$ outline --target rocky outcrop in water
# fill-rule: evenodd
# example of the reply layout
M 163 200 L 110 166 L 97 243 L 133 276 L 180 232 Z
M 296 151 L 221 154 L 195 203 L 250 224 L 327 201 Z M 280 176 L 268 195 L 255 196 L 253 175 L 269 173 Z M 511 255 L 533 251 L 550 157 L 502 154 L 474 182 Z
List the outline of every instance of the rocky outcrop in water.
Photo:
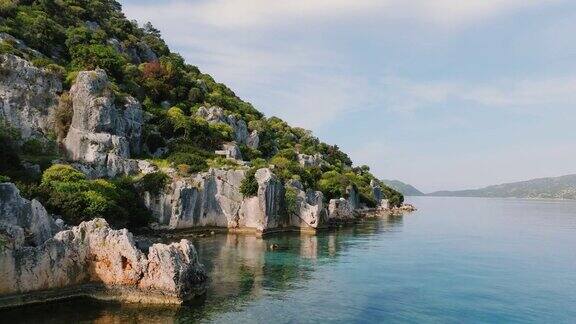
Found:
M 135 302 L 158 303 L 180 303 L 204 292 L 206 277 L 203 267 L 198 261 L 194 247 L 187 239 L 169 245 L 155 244 L 150 247 L 147 256 L 136 247 L 132 234 L 125 230 L 112 230 L 104 219 L 95 219 L 52 235 L 57 226 L 39 203 L 21 198 L 14 184 L 0 184 L 0 278 L 0 307 L 18 305 L 23 303 L 43 301 L 47 298 L 61 298 L 84 295 L 99 298 Z M 26 298 L 20 297 L 26 293 Z
M 83 71 L 79 73 L 70 91 L 73 107 L 73 119 L 64 143 L 68 158 L 79 163 L 77 167 L 91 177 L 112 177 L 137 173 L 151 168 L 148 162 L 129 159 L 132 154 L 140 153 L 143 118 L 143 114 L 140 104 L 133 97 L 128 97 L 123 100 L 123 107 L 117 107 L 118 103 L 112 91 L 105 71 L 100 69 L 93 71 Z
M 149 192 L 144 193 L 144 202 L 157 219 L 159 224 L 172 229 L 208 226 L 225 227 L 238 227 L 239 211 L 243 201 L 243 197 L 239 190 L 241 183 L 245 176 L 245 170 L 230 170 L 212 169 L 207 172 L 198 174 L 191 178 L 176 178 L 156 195 Z
M 361 207 L 360 201 L 360 197 L 359 193 L 357 189 L 354 185 L 351 185 L 346 188 L 346 193 L 348 204 L 349 204 L 351 209 L 353 210 L 357 209 Z
M 58 104 L 58 95 L 62 90 L 62 85 L 58 77 L 49 71 L 36 67 L 26 60 L 10 54 L 0 55 L 0 117 L 10 125 L 20 130 L 23 140 L 32 137 L 41 136 L 53 131 L 52 115 Z
M 329 201 L 328 212 L 328 220 L 331 222 L 349 221 L 354 220 L 356 216 L 355 212 L 355 208 L 351 205 L 350 201 L 343 198 L 338 199 L 332 199 Z
M 325 205 L 323 201 L 323 192 L 310 190 L 304 191 L 302 184 L 296 180 L 292 180 L 287 183 L 287 190 L 291 190 L 294 197 L 295 208 L 291 212 L 289 207 L 290 225 L 294 227 L 315 229 L 327 223 L 327 213 Z
M 201 173 L 189 178 L 174 177 L 171 183 L 156 194 L 148 192 L 144 192 L 144 203 L 152 211 L 158 222 L 163 227 L 172 229 L 183 228 L 206 227 L 247 228 L 256 230 L 260 232 L 289 225 L 282 213 L 282 209 L 284 201 L 284 188 L 280 180 L 268 169 L 261 169 L 257 171 L 255 176 L 259 186 L 257 195 L 253 197 L 244 197 L 240 191 L 241 184 L 246 175 L 246 170 L 232 170 L 212 169 L 207 172 Z
M 278 177 L 268 168 L 263 168 L 256 171 L 255 177 L 259 186 L 257 195 L 254 197 L 246 197 L 240 211 L 239 223 L 237 224 L 241 227 L 253 228 L 262 232 L 287 226 L 287 220 L 283 217 L 284 191 L 284 186 Z

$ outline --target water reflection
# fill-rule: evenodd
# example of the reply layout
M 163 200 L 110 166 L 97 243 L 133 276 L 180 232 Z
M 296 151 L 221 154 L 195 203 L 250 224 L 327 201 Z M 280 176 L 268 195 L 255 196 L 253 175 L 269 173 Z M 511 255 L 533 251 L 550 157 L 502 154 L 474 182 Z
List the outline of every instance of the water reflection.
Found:
M 90 300 L 74 300 L 46 305 L 40 305 L 0 312 L 0 318 L 7 322 L 40 322 L 47 323 L 80 322 L 108 323 L 131 322 L 163 323 L 201 321 L 208 320 L 221 313 L 239 311 L 252 302 L 264 296 L 277 296 L 281 298 L 283 293 L 306 285 L 319 265 L 337 261 L 339 255 L 359 243 L 351 238 L 367 237 L 388 232 L 399 231 L 402 225 L 402 216 L 394 216 L 382 219 L 368 220 L 353 227 L 344 227 L 333 231 L 323 232 L 316 235 L 289 233 L 263 238 L 238 234 L 217 235 L 200 238 L 191 238 L 210 277 L 210 284 L 206 296 L 191 305 L 179 307 L 146 307 L 139 305 L 125 305 L 97 302 Z M 180 236 L 172 240 L 180 240 Z

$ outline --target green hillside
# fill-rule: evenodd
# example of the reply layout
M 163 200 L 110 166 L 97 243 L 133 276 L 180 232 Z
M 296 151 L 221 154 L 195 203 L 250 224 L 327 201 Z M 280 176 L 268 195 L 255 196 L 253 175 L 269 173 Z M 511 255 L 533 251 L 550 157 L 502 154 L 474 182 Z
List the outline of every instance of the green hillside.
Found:
M 299 179 L 305 187 L 322 191 L 327 199 L 344 197 L 348 186 L 355 186 L 360 193 L 361 202 L 369 206 L 377 205 L 371 194 L 370 181 L 375 180 L 382 184 L 385 196 L 395 205 L 401 204 L 404 196 L 377 180 L 367 166 L 354 166 L 348 155 L 340 150 L 338 146 L 324 143 L 304 129 L 291 126 L 279 118 L 265 116 L 249 103 L 242 100 L 229 88 L 170 50 L 159 31 L 149 23 L 141 26 L 125 17 L 118 2 L 109 0 L 39 0 L 35 1 L 0 0 L 0 47 L 0 54 L 14 54 L 48 70 L 63 81 L 64 88 L 60 96 L 60 105 L 56 113 L 56 126 L 53 133 L 40 140 L 21 141 L 16 130 L 9 127 L 0 120 L 0 142 L 4 148 L 0 154 L 0 177 L 16 182 L 26 196 L 39 198 L 51 211 L 65 216 L 84 215 L 86 219 L 113 214 L 124 220 L 136 208 L 125 202 L 137 186 L 146 186 L 138 179 L 87 180 L 70 170 L 55 170 L 63 173 L 55 176 L 56 181 L 41 180 L 40 176 L 30 174 L 24 166 L 28 162 L 39 164 L 43 172 L 54 159 L 63 157 L 58 144 L 67 133 L 72 117 L 71 104 L 66 94 L 79 71 L 101 68 L 105 70 L 112 84 L 109 90 L 113 92 L 117 101 L 122 101 L 129 95 L 138 99 L 146 113 L 142 154 L 137 158 L 153 160 L 155 164 L 173 166 L 184 176 L 214 168 L 241 167 L 234 162 L 214 155 L 223 143 L 233 140 L 233 130 L 225 123 L 213 124 L 196 114 L 200 107 L 221 107 L 225 112 L 245 121 L 249 132 L 257 131 L 260 138 L 258 149 L 240 145 L 242 155 L 252 169 L 274 164 L 274 171 L 282 180 Z M 324 162 L 319 166 L 304 166 L 298 163 L 298 154 L 320 155 Z M 161 147 L 168 147 L 159 157 L 151 155 Z M 72 173 L 74 181 L 62 182 L 62 178 L 68 179 Z M 147 181 L 162 181 L 162 176 L 158 177 Z M 67 219 L 73 223 L 80 221 Z
M 430 196 L 444 196 L 467 197 L 489 197 L 512 198 L 528 198 L 551 199 L 576 199 L 576 174 L 570 175 L 556 177 L 542 178 L 525 181 L 489 186 L 484 188 L 468 190 L 454 191 L 440 191 L 428 194 Z
M 383 182 L 388 186 L 401 193 L 405 196 L 422 196 L 425 194 L 411 185 L 405 183 L 398 180 L 390 180 L 384 179 Z

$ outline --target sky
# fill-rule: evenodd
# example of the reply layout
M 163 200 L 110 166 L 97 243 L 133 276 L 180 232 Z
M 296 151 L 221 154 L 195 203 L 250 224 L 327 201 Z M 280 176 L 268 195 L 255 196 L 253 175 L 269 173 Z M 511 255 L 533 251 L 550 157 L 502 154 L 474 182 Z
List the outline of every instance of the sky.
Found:
M 368 164 L 376 176 L 410 183 L 425 192 L 474 188 L 501 183 L 576 173 L 576 0 L 297 0 L 120 0 L 127 17 L 142 23 L 150 21 L 159 29 L 172 50 L 180 53 L 187 61 L 230 87 L 239 96 L 269 116 L 278 116 L 293 125 L 311 129 L 321 140 L 337 145 L 351 156 L 356 165 Z

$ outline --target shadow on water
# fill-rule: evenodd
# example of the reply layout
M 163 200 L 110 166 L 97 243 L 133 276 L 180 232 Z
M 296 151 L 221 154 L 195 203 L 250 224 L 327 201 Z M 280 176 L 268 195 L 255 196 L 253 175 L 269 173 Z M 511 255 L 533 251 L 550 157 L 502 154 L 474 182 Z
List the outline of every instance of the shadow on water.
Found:
M 209 287 L 206 295 L 189 305 L 170 307 L 160 307 L 100 302 L 89 299 L 77 299 L 0 311 L 0 322 L 62 323 L 79 322 L 108 323 L 129 322 L 164 323 L 169 322 L 191 322 L 211 319 L 221 313 L 240 311 L 252 302 L 264 297 L 282 298 L 283 293 L 305 286 L 312 277 L 316 267 L 338 261 L 339 255 L 355 245 L 354 239 L 390 232 L 399 231 L 403 224 L 402 216 L 392 216 L 384 219 L 366 220 L 352 227 L 344 227 L 333 231 L 321 232 L 316 235 L 307 235 L 295 233 L 286 233 L 263 238 L 237 234 L 224 234 L 201 238 L 191 238 L 210 277 Z

